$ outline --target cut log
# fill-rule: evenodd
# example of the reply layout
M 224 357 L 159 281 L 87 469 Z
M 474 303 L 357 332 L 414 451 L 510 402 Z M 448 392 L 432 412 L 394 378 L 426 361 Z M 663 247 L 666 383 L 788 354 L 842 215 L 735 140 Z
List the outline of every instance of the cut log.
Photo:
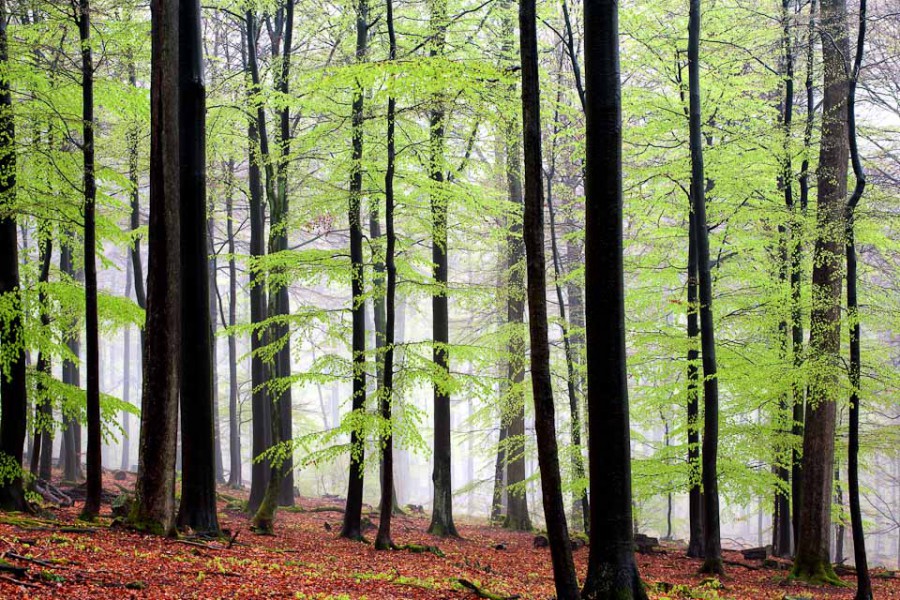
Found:
M 634 537 L 634 541 L 635 551 L 641 554 L 653 554 L 658 552 L 659 544 L 658 538 L 652 537 L 642 534 L 636 534 Z
M 752 548 L 741 550 L 741 553 L 744 559 L 749 560 L 764 560 L 768 558 L 772 555 L 772 545 L 767 545 L 767 546 Z

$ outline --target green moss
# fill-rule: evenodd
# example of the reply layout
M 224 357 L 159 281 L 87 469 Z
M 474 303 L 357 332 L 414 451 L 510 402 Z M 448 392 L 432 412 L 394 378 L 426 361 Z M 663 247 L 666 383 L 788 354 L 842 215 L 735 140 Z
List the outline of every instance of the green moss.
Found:
M 838 577 L 830 563 L 826 561 L 816 560 L 818 561 L 801 561 L 795 562 L 794 567 L 789 577 L 789 580 L 801 581 L 813 585 L 828 585 L 846 587 L 846 583 Z

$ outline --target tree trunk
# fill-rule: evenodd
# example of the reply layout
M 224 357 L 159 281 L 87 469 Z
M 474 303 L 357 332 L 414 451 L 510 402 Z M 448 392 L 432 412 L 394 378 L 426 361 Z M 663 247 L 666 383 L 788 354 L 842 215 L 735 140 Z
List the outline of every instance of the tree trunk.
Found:
M 208 284 L 209 292 L 208 306 L 211 334 L 212 394 L 212 409 L 214 433 L 214 452 L 215 480 L 217 485 L 225 483 L 221 441 L 219 399 L 218 356 L 217 346 L 218 312 L 217 300 L 219 296 L 217 277 L 217 260 L 214 241 L 215 223 L 212 212 L 214 206 L 210 206 L 206 227 L 208 235 Z
M 794 210 L 792 152 L 792 128 L 794 81 L 794 71 L 790 0 L 783 0 L 781 13 L 782 27 L 782 75 L 784 79 L 784 94 L 779 107 L 779 116 L 782 128 L 782 151 L 780 156 L 781 168 L 777 183 L 783 194 L 786 207 L 792 216 Z M 775 490 L 773 520 L 773 552 L 776 556 L 787 557 L 791 555 L 791 526 L 790 501 L 787 491 L 790 486 L 790 472 L 785 463 L 785 452 L 782 441 L 788 437 L 785 424 L 792 415 L 796 385 L 781 395 L 776 419 L 778 436 L 774 449 L 773 472 L 781 484 Z M 786 227 L 780 224 L 778 228 L 780 256 L 779 279 L 782 289 L 789 285 L 789 275 L 795 240 L 799 233 L 794 227 Z M 786 318 L 779 323 L 780 352 L 783 359 L 787 360 L 792 349 L 793 337 Z
M 692 167 L 691 188 L 697 250 L 699 309 L 704 398 L 704 429 L 701 465 L 704 497 L 704 559 L 703 572 L 720 574 L 724 571 L 722 562 L 720 532 L 717 470 L 719 402 L 712 302 L 712 285 L 710 269 L 708 230 L 706 214 L 705 181 L 702 146 L 703 142 L 700 91 L 699 46 L 700 42 L 700 0 L 691 0 L 690 9 L 688 54 L 689 70 L 689 108 L 691 160 Z
M 242 487 L 242 472 L 240 422 L 238 399 L 237 356 L 237 342 L 236 337 L 232 332 L 228 337 L 229 385 L 229 473 L 228 486 L 237 489 Z M 229 278 L 229 294 L 228 327 L 233 328 L 237 322 L 237 273 L 235 257 L 234 219 L 233 206 L 234 174 L 234 163 L 231 159 L 228 164 L 228 184 L 226 196 L 226 230 L 229 258 L 228 264 Z
M 77 21 L 81 46 L 83 141 L 82 139 L 84 200 L 84 239 L 86 354 L 86 395 L 88 438 L 87 457 L 87 482 L 85 503 L 82 512 L 82 517 L 90 521 L 99 514 L 102 488 L 102 437 L 100 407 L 99 338 L 99 327 L 97 307 L 96 222 L 96 186 L 95 175 L 93 83 L 94 71 L 90 38 L 90 21 L 91 13 L 90 0 L 80 0 Z
M 182 328 L 181 408 L 182 488 L 178 519 L 178 526 L 198 532 L 219 532 L 216 509 L 216 486 L 214 408 L 214 357 L 209 307 L 210 303 L 209 248 L 207 226 L 206 174 L 206 97 L 203 67 L 201 25 L 199 0 L 181 0 L 179 12 L 178 81 L 179 125 L 180 197 Z
M 799 201 L 799 213 L 795 207 L 792 222 L 792 237 L 794 244 L 791 263 L 792 341 L 794 369 L 799 372 L 805 361 L 803 324 L 802 320 L 801 287 L 803 249 L 802 220 L 806 215 L 809 193 L 809 159 L 812 143 L 812 136 L 815 117 L 815 105 L 813 79 L 815 48 L 814 40 L 816 33 L 816 0 L 811 0 L 807 47 L 807 57 L 805 89 L 806 93 L 806 120 L 804 130 L 803 159 L 798 180 L 800 196 Z M 791 459 L 791 515 L 793 534 L 792 540 L 794 551 L 798 547 L 799 529 L 799 520 L 802 504 L 802 484 L 801 453 L 795 446 Z M 796 441 L 803 436 L 805 413 L 805 404 L 807 389 L 801 382 L 797 382 L 794 387 L 793 395 L 792 434 Z
M 385 209 L 386 231 L 385 265 L 387 273 L 387 284 L 385 292 L 386 318 L 384 333 L 384 356 L 382 390 L 380 397 L 380 414 L 387 428 L 387 434 L 383 442 L 382 457 L 381 504 L 378 533 L 375 542 L 376 549 L 391 549 L 394 545 L 391 538 L 391 520 L 395 502 L 393 468 L 393 444 L 392 415 L 395 328 L 396 318 L 395 302 L 396 298 L 396 271 L 395 256 L 396 236 L 394 222 L 395 201 L 394 196 L 395 146 L 395 117 L 396 105 L 394 97 L 390 95 L 388 99 L 387 114 L 387 162 L 385 178 Z M 389 60 L 393 62 L 396 58 L 396 37 L 394 25 L 392 0 L 386 0 L 386 17 L 389 41 Z
M 41 378 L 38 382 L 35 403 L 34 439 L 31 460 L 31 474 L 46 480 L 51 478 L 52 462 L 53 424 L 52 407 L 44 378 L 49 379 L 52 375 L 52 367 L 50 357 L 42 349 L 38 354 L 36 369 Z M 38 241 L 41 266 L 38 281 L 41 287 L 39 291 L 40 319 L 41 327 L 47 330 L 50 326 L 50 315 L 47 309 L 47 300 L 45 287 L 49 282 L 50 267 L 52 256 L 52 233 L 46 226 L 42 226 Z
M 125 327 L 123 338 L 123 368 L 122 399 L 124 403 L 131 404 L 131 348 L 132 344 L 131 335 L 131 325 Z M 122 426 L 123 432 L 120 470 L 127 471 L 130 467 L 130 421 L 128 412 L 122 411 Z M 125 298 L 131 298 L 133 279 L 131 262 L 126 262 L 126 283 Z
M 151 117 L 150 189 L 149 204 L 147 294 L 139 464 L 139 474 L 135 489 L 135 506 L 130 519 L 135 527 L 160 534 L 171 534 L 174 524 L 175 461 L 178 413 L 181 318 L 179 139 L 178 83 L 179 27 L 178 3 L 174 0 L 152 0 Z
M 523 235 L 526 254 L 527 276 L 527 293 L 531 350 L 531 374 L 535 413 L 535 428 L 540 469 L 542 497 L 557 596 L 559 600 L 574 600 L 580 597 L 569 537 L 559 464 L 554 402 L 550 364 L 546 287 L 546 266 L 544 246 L 544 208 L 541 141 L 540 89 L 535 0 L 521 0 L 519 6 L 520 49 L 522 72 L 522 100 L 524 167 L 524 214 Z
M 429 121 L 429 134 L 431 197 L 433 275 L 435 290 L 432 295 L 433 327 L 433 359 L 436 369 L 436 379 L 433 384 L 434 411 L 433 482 L 433 504 L 432 519 L 428 531 L 434 535 L 458 537 L 452 515 L 451 411 L 449 390 L 449 377 L 448 244 L 447 220 L 448 202 L 444 190 L 444 140 L 446 119 L 443 95 L 439 91 L 431 97 L 433 104 Z M 432 31 L 430 57 L 435 58 L 443 56 L 448 23 L 446 0 L 433 0 L 431 4 L 430 27 Z
M 618 3 L 613 0 L 587 0 L 584 5 L 585 43 L 585 84 L 589 100 L 586 111 L 585 234 L 587 368 L 589 472 L 591 485 L 591 544 L 583 595 L 587 599 L 647 598 L 634 559 L 632 518 L 630 435 L 626 363 L 623 246 L 622 136 L 621 89 L 619 63 Z
M 581 437 L 582 425 L 580 403 L 577 394 L 574 350 L 571 343 L 570 326 L 566 313 L 566 306 L 561 282 L 562 270 L 556 227 L 555 212 L 553 202 L 553 187 L 556 161 L 555 146 L 555 139 L 559 129 L 559 109 L 554 114 L 553 138 L 551 142 L 551 165 L 547 173 L 547 205 L 550 227 L 552 257 L 554 270 L 554 281 L 562 333 L 566 366 L 566 378 L 570 417 L 571 463 L 573 478 L 577 481 L 585 478 L 585 471 L 582 453 L 582 441 Z M 590 513 L 586 487 L 579 492 L 573 493 L 573 527 L 579 520 L 583 530 L 589 530 Z
M 873 600 L 873 591 L 868 567 L 860 500 L 858 457 L 859 453 L 860 384 L 861 364 L 861 330 L 859 318 L 858 293 L 857 256 L 855 241 L 855 211 L 866 187 L 866 177 L 859 154 L 856 129 L 855 95 L 865 46 L 866 22 L 866 0 L 861 0 L 859 10 L 859 27 L 854 64 L 849 84 L 847 105 L 848 123 L 848 142 L 852 167 L 856 180 L 855 187 L 845 209 L 846 229 L 847 293 L 848 318 L 850 325 L 850 352 L 849 373 L 851 389 L 849 405 L 848 486 L 854 556 L 857 575 L 857 587 L 855 600 Z
M 24 332 L 21 313 L 16 310 L 0 329 L 0 341 L 5 349 L 12 349 L 0 380 L 0 454 L 10 457 L 14 468 L 21 469 L 27 421 L 27 398 Z M 3 142 L 0 146 L 0 202 L 5 207 L 15 207 L 16 195 L 16 172 L 15 127 L 10 80 L 4 76 L 0 81 L 0 130 Z M 0 211 L 0 295 L 12 294 L 17 306 L 20 301 L 19 258 L 15 210 Z M 26 510 L 21 471 L 16 470 L 4 477 L 0 483 L 0 508 L 7 510 Z M 7 72 L 9 63 L 7 26 L 9 15 L 7 0 L 0 0 L 0 66 Z
M 255 328 L 251 335 L 252 433 L 252 456 L 251 487 L 247 510 L 252 514 L 259 508 L 268 485 L 271 473 L 271 467 L 268 461 L 259 458 L 271 444 L 271 407 L 265 387 L 268 380 L 267 368 L 259 353 L 266 343 L 262 325 L 267 319 L 267 305 L 265 287 L 265 276 L 256 261 L 265 255 L 265 212 L 263 200 L 261 169 L 268 157 L 268 146 L 264 108 L 254 97 L 260 90 L 257 54 L 257 16 L 250 10 L 245 15 L 247 59 L 245 66 L 250 75 L 249 101 L 257 107 L 255 118 L 250 118 L 248 124 L 249 167 L 248 172 L 250 216 L 250 301 L 251 322 Z
M 686 556 L 693 558 L 700 558 L 704 557 L 703 538 L 703 510 L 701 480 L 699 407 L 700 390 L 698 362 L 700 357 L 699 344 L 698 269 L 696 239 L 696 222 L 694 213 L 689 210 L 689 224 L 687 296 L 688 309 L 687 320 L 688 349 L 687 356 L 687 397 L 689 492 L 689 543 Z
M 80 425 L 76 418 L 63 414 L 64 434 L 62 451 L 63 455 L 63 481 L 70 482 L 77 482 L 83 478 L 81 459 Z M 69 352 L 76 360 L 63 359 L 62 370 L 63 383 L 78 388 L 80 384 L 80 378 L 79 367 L 77 359 L 80 355 L 80 328 L 73 323 L 66 341 Z M 73 247 L 75 243 L 71 232 L 66 231 L 60 245 L 60 271 L 71 280 L 77 280 L 77 275 L 74 269 L 73 258 Z
M 809 401 L 806 407 L 802 463 L 803 478 L 802 501 L 799 523 L 799 541 L 793 569 L 793 576 L 812 582 L 837 581 L 830 562 L 831 513 L 836 421 L 836 392 L 839 388 L 842 264 L 845 228 L 843 213 L 847 189 L 848 147 L 847 122 L 848 65 L 849 43 L 846 31 L 847 21 L 846 0 L 822 0 L 821 29 L 824 65 L 823 119 L 818 172 L 817 229 L 813 261 L 811 321 L 809 347 L 810 359 L 814 364 L 810 371 Z
M 363 233 L 360 210 L 362 194 L 364 123 L 364 96 L 362 86 L 358 83 L 354 93 L 352 111 L 352 147 L 348 218 L 350 230 L 351 287 L 352 322 L 352 363 L 353 367 L 352 396 L 352 420 L 363 419 L 366 401 L 366 384 L 364 276 Z M 362 428 L 354 423 L 351 435 L 350 465 L 347 497 L 341 536 L 356 540 L 362 539 L 361 516 L 363 495 L 364 459 L 365 441 Z M 369 9 L 367 0 L 358 0 L 356 7 L 356 62 L 361 63 L 366 60 Z

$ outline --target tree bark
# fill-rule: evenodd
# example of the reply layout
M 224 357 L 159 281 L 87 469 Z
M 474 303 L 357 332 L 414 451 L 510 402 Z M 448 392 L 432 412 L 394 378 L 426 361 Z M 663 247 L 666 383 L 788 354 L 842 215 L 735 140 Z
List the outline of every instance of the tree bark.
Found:
M 81 461 L 81 446 L 80 425 L 75 417 L 63 415 L 64 432 L 63 465 L 63 481 L 70 482 L 77 482 L 84 478 Z M 70 335 L 65 339 L 69 351 L 75 360 L 64 359 L 62 366 L 63 383 L 67 384 L 76 388 L 80 386 L 80 371 L 78 361 L 80 354 L 80 328 L 77 323 L 70 324 Z M 72 232 L 66 231 L 61 235 L 65 236 L 60 245 L 60 271 L 73 281 L 78 279 L 73 262 L 73 248 L 75 243 Z
M 234 334 L 230 333 L 228 337 L 229 383 L 229 473 L 228 486 L 237 489 L 242 488 L 242 472 L 240 422 L 238 399 L 237 356 L 237 340 Z M 235 257 L 234 219 L 233 204 L 234 178 L 234 163 L 231 159 L 228 164 L 228 184 L 226 196 L 226 230 L 229 258 L 228 262 L 229 282 L 229 292 L 228 327 L 233 328 L 237 322 L 237 271 Z
M 586 122 L 585 234 L 587 369 L 589 470 L 591 490 L 591 544 L 583 595 L 587 599 L 647 599 L 634 558 L 632 516 L 630 436 L 626 360 L 623 250 L 622 129 L 618 18 L 618 3 L 613 0 L 587 0 L 584 5 L 585 45 L 585 78 L 587 99 Z
M 395 308 L 396 292 L 396 270 L 395 257 L 396 237 L 394 221 L 395 202 L 394 195 L 395 151 L 395 121 L 396 103 L 393 94 L 388 97 L 386 145 L 387 143 L 387 163 L 385 177 L 385 209 L 386 233 L 385 266 L 387 274 L 387 283 L 385 293 L 386 308 L 384 338 L 384 356 L 382 390 L 380 396 L 380 414 L 387 428 L 387 434 L 383 440 L 382 461 L 381 501 L 379 527 L 375 542 L 376 549 L 389 549 L 394 546 L 391 536 L 391 520 L 395 502 L 393 468 L 393 442 L 392 417 L 394 356 L 396 312 Z M 386 0 L 386 17 L 389 41 L 389 61 L 396 60 L 397 45 L 394 24 L 392 0 Z
M 702 146 L 703 145 L 699 57 L 701 9 L 699 0 L 691 0 L 690 8 L 688 53 L 689 71 L 689 114 L 692 175 L 691 179 L 692 209 L 695 220 L 695 232 L 697 249 L 699 309 L 704 398 L 704 431 L 701 463 L 704 500 L 704 557 L 703 572 L 720 574 L 724 572 L 722 560 L 719 517 L 718 480 L 717 471 L 719 401 L 712 301 L 712 285 L 710 269 L 708 230 L 706 214 L 705 181 Z
M 795 577 L 812 582 L 837 581 L 829 560 L 836 418 L 836 392 L 839 388 L 842 267 L 845 228 L 843 214 L 847 189 L 848 149 L 847 116 L 849 43 L 846 30 L 847 22 L 846 0 L 823 0 L 821 7 L 821 33 L 823 48 L 824 74 L 823 118 L 818 172 L 817 229 L 813 260 L 811 321 L 808 359 L 814 363 L 810 371 L 809 400 L 806 407 L 802 463 L 802 503 L 799 519 L 799 537 L 793 572 Z
M 541 141 L 540 86 L 535 0 L 520 0 L 519 7 L 520 51 L 522 71 L 522 108 L 524 164 L 524 212 L 523 235 L 526 255 L 527 277 L 527 293 L 531 350 L 531 374 L 535 413 L 535 424 L 540 470 L 542 497 L 557 596 L 558 600 L 574 600 L 580 597 L 569 537 L 559 464 L 554 402 L 550 364 L 546 287 L 546 266 L 544 246 L 544 208 Z
M 135 489 L 135 505 L 130 520 L 135 527 L 160 534 L 170 534 L 174 527 L 175 460 L 178 412 L 181 321 L 181 259 L 178 84 L 179 26 L 178 2 L 174 0 L 152 0 L 151 57 L 151 134 L 147 293 L 139 465 L 139 474 Z
M 429 175 L 431 183 L 432 252 L 434 291 L 432 297 L 433 339 L 433 360 L 436 370 L 433 392 L 434 406 L 433 485 L 433 506 L 431 523 L 428 531 L 434 535 L 459 537 L 453 520 L 452 505 L 452 471 L 451 410 L 449 389 L 449 377 L 448 244 L 447 220 L 448 202 L 444 189 L 444 170 L 445 166 L 444 143 L 446 117 L 443 96 L 439 91 L 432 96 L 433 103 L 429 120 L 429 144 L 430 158 Z M 446 0 L 431 0 L 430 28 L 432 32 L 430 58 L 443 57 L 448 23 Z
M 100 407 L 99 328 L 97 307 L 96 224 L 96 191 L 94 137 L 94 68 L 90 38 L 91 8 L 89 0 L 79 0 L 77 19 L 81 46 L 82 94 L 82 117 L 83 131 L 82 150 L 83 158 L 85 299 L 86 349 L 86 396 L 88 437 L 87 458 L 87 482 L 85 503 L 81 514 L 84 519 L 91 520 L 99 515 L 102 486 L 102 437 Z
M 15 126 L 10 81 L 9 77 L 1 77 L 0 82 L 0 133 L 3 141 L 0 145 L 0 205 L 11 210 L 0 211 L 0 296 L 11 295 L 16 308 L 0 327 L 0 340 L 5 348 L 13 349 L 0 377 L 0 456 L 4 461 L 4 476 L 0 485 L 0 508 L 7 510 L 26 510 L 21 470 L 27 421 L 27 401 L 25 343 L 21 309 L 17 228 L 15 205 L 16 197 L 16 173 Z M 9 16 L 8 0 L 0 0 L 0 65 L 7 73 L 9 64 L 7 24 Z
M 366 398 L 366 359 L 364 283 L 363 233 L 360 210 L 362 193 L 364 125 L 364 96 L 361 84 L 357 82 L 354 92 L 352 111 L 352 147 L 348 218 L 350 233 L 352 336 L 352 362 L 353 370 L 352 393 L 352 414 L 350 418 L 354 421 L 351 437 L 350 464 L 347 499 L 341 533 L 342 537 L 357 540 L 362 539 L 361 516 L 363 495 L 364 459 L 365 440 L 362 428 L 355 421 L 364 417 Z M 356 62 L 361 63 L 366 60 L 369 9 L 367 0 L 358 0 L 356 7 Z
M 257 54 L 257 19 L 254 12 L 247 10 L 245 17 L 247 58 L 245 67 L 249 71 L 250 83 L 248 94 L 251 106 L 256 105 L 256 118 L 250 118 L 248 124 L 249 167 L 248 176 L 250 203 L 250 282 L 251 322 L 255 328 L 251 335 L 252 431 L 252 456 L 251 487 L 247 510 L 252 514 L 258 510 L 269 483 L 271 467 L 268 461 L 259 458 L 271 444 L 271 407 L 265 387 L 268 380 L 267 367 L 259 354 L 266 342 L 263 325 L 267 318 L 267 306 L 265 286 L 265 276 L 257 262 L 265 253 L 265 214 L 261 170 L 268 157 L 268 146 L 264 107 L 255 96 L 260 92 L 259 73 Z
M 848 318 L 850 326 L 850 352 L 849 373 L 851 389 L 849 405 L 848 489 L 855 563 L 857 574 L 857 587 L 855 600 L 873 600 L 873 591 L 868 567 L 860 500 L 859 469 L 858 464 L 859 440 L 861 350 L 861 329 L 859 319 L 857 257 L 855 238 L 855 212 L 866 186 L 866 176 L 858 150 L 855 107 L 856 91 L 865 46 L 866 26 L 866 0 L 861 0 L 859 8 L 859 25 L 854 64 L 850 77 L 847 103 L 848 125 L 848 142 L 851 162 L 856 180 L 855 186 L 845 210 L 846 229 L 847 295 Z

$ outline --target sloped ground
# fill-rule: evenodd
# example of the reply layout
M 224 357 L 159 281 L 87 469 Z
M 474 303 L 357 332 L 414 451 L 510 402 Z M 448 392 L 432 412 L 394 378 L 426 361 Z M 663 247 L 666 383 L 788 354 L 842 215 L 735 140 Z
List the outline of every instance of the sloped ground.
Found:
M 377 552 L 369 545 L 338 539 L 341 504 L 328 499 L 300 499 L 298 511 L 280 510 L 275 537 L 256 536 L 248 529 L 248 517 L 233 508 L 235 503 L 223 497 L 220 516 L 222 527 L 238 534 L 230 548 L 227 540 L 210 542 L 165 539 L 106 528 L 111 519 L 108 505 L 99 524 L 76 523 L 79 507 L 53 510 L 53 519 L 0 513 L 0 548 L 9 567 L 28 567 L 26 573 L 3 572 L 0 579 L 0 598 L 120 599 L 125 598 L 294 598 L 316 600 L 421 598 L 426 599 L 477 598 L 458 584 L 460 578 L 476 582 L 493 594 L 531 599 L 552 599 L 553 590 L 548 549 L 533 547 L 533 536 L 475 524 L 459 526 L 463 540 L 441 540 L 425 534 L 429 520 L 423 515 L 395 517 L 393 529 L 396 542 L 438 546 L 445 556 L 405 551 Z M 852 599 L 853 588 L 814 588 L 785 584 L 786 570 L 760 568 L 759 563 L 728 564 L 728 577 L 710 581 L 696 574 L 700 562 L 684 558 L 682 551 L 673 547 L 652 556 L 638 556 L 642 575 L 651 587 L 651 597 L 752 600 L 767 598 Z M 878 600 L 900 599 L 900 580 L 891 573 L 878 573 L 873 581 Z M 589 549 L 575 551 L 577 566 L 583 574 Z M 124 482 L 104 481 L 108 490 L 118 492 L 116 484 L 132 487 L 133 476 Z M 739 553 L 726 553 L 730 562 L 741 562 Z M 222 490 L 225 495 L 246 497 L 230 490 Z M 374 510 L 368 517 L 377 522 Z

